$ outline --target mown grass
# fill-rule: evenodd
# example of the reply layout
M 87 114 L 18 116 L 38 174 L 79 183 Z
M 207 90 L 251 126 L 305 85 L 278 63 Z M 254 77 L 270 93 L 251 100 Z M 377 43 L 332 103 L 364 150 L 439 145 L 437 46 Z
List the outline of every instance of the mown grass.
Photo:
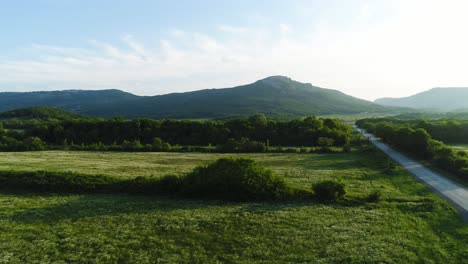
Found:
M 184 199 L 160 196 L 108 195 L 103 194 L 73 195 L 4 191 L 0 193 L 0 263 L 253 263 L 464 263 L 468 257 L 468 225 L 463 222 L 455 210 L 399 168 L 386 171 L 387 159 L 378 153 L 324 154 L 258 154 L 224 155 L 220 154 L 138 153 L 37 152 L 0 154 L 0 170 L 36 170 L 71 171 L 84 174 L 101 174 L 120 177 L 153 176 L 157 177 L 170 173 L 184 173 L 196 166 L 226 156 L 250 157 L 272 169 L 297 188 L 308 190 L 312 183 L 325 179 L 339 178 L 347 184 L 346 200 L 330 204 L 307 201 L 268 203 L 234 203 Z M 382 191 L 382 200 L 377 203 L 364 202 L 365 196 L 376 189 Z

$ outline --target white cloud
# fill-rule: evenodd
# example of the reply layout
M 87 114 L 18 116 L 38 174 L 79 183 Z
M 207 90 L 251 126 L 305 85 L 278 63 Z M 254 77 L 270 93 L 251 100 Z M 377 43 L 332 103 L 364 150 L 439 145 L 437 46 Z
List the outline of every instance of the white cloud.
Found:
M 393 12 L 386 13 L 385 9 L 369 1 L 351 17 L 345 27 L 334 26 L 333 20 L 341 18 L 327 17 L 318 18 L 319 23 L 311 24 L 305 29 L 286 23 L 263 23 L 257 27 L 242 27 L 222 24 L 215 26 L 219 34 L 209 35 L 198 32 L 188 32 L 177 29 L 172 31 L 155 46 L 141 43 L 136 36 L 125 35 L 119 45 L 91 40 L 89 48 L 60 47 L 49 45 L 32 45 L 31 52 L 38 54 L 28 59 L 1 59 L 0 64 L 0 85 L 13 89 L 119 88 L 139 94 L 149 95 L 214 87 L 227 87 L 251 82 L 269 75 L 283 74 L 298 80 L 321 86 L 339 89 L 354 96 L 371 99 L 383 96 L 404 96 L 437 86 L 468 86 L 468 76 L 465 72 L 465 65 L 468 60 L 468 35 L 464 34 L 468 19 L 464 13 L 468 6 L 465 1 L 394 1 Z M 379 19 L 384 13 L 386 18 Z
M 239 27 L 228 25 L 227 25 L 221 24 L 223 25 L 218 25 L 217 28 L 219 30 L 226 33 L 244 33 L 248 31 L 249 29 L 245 27 Z

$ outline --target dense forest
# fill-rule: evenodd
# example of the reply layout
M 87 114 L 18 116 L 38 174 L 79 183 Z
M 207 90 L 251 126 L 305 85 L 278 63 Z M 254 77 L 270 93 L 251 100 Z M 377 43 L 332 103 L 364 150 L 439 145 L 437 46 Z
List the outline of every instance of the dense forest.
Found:
M 224 152 L 251 152 L 264 151 L 270 146 L 303 146 L 307 147 L 318 146 L 324 147 L 343 146 L 349 142 L 350 128 L 336 119 L 310 117 L 287 121 L 269 120 L 262 114 L 257 114 L 247 118 L 224 121 L 163 120 L 143 119 L 127 120 L 120 118 L 109 119 L 65 118 L 52 121 L 36 118 L 20 121 L 15 124 L 10 121 L 4 121 L 8 129 L 0 129 L 0 149 L 4 151 L 38 150 L 45 149 L 66 149 L 148 151 L 168 151 L 173 146 L 202 146 Z M 62 117 L 67 115 L 59 113 Z M 193 150 L 198 148 L 188 148 Z
M 459 143 L 466 142 L 468 123 L 455 120 L 424 121 L 426 120 L 401 120 L 393 118 L 376 118 L 374 119 L 362 119 L 357 121 L 356 125 L 367 130 L 396 148 L 414 156 L 432 162 L 435 166 L 453 173 L 465 181 L 468 180 L 468 156 L 466 152 L 462 151 L 457 151 L 447 145 L 443 142 L 455 142 Z
M 9 129 L 18 129 L 22 130 L 31 128 L 37 125 L 45 123 L 52 123 L 64 121 L 91 120 L 96 120 L 93 118 L 87 117 L 63 110 L 58 108 L 46 107 L 33 107 L 29 108 L 22 108 L 0 113 L 0 122 L 4 128 Z

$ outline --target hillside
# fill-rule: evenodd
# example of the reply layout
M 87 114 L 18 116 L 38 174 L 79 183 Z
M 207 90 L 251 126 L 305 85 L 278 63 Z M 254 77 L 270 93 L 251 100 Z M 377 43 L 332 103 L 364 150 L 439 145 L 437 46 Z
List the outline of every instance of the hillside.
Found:
M 69 112 L 61 109 L 50 107 L 31 107 L 29 108 L 22 108 L 9 111 L 0 114 L 0 123 L 4 127 L 10 129 L 26 129 L 39 124 L 58 122 L 62 121 L 79 120 L 91 120 L 94 118 L 87 117 L 74 113 Z
M 254 83 L 233 88 L 215 89 L 209 89 L 183 93 L 177 93 L 148 97 L 132 95 L 118 90 L 88 91 L 73 90 L 69 91 L 18 93 L 0 93 L 0 112 L 21 107 L 40 106 L 52 106 L 89 116 L 100 117 L 111 117 L 120 116 L 130 118 L 144 117 L 161 118 L 217 118 L 250 115 L 261 112 L 271 117 L 297 117 L 309 115 L 370 113 L 388 113 L 399 109 L 381 106 L 370 102 L 352 97 L 338 91 L 316 87 L 310 84 L 297 82 L 282 76 L 272 76 Z
M 135 95 L 118 90 L 111 89 L 109 90 L 75 90 L 53 91 L 25 92 L 4 92 L 0 93 L 0 112 L 10 111 L 15 109 L 39 106 L 44 106 L 60 108 L 66 110 L 76 113 L 80 113 L 85 110 L 95 107 L 97 105 L 102 105 L 111 104 L 141 98 Z
M 407 107 L 429 110 L 442 111 L 448 112 L 449 111 L 460 111 L 463 109 L 468 109 L 468 88 L 433 88 L 433 89 L 407 97 L 401 98 L 385 98 L 377 99 L 375 103 L 386 106 Z
M 32 107 L 26 108 L 17 109 L 5 112 L 0 114 L 0 120 L 25 120 L 36 119 L 46 121 L 59 121 L 68 120 L 87 119 L 87 117 L 82 116 L 78 114 L 69 112 L 61 109 L 50 107 Z

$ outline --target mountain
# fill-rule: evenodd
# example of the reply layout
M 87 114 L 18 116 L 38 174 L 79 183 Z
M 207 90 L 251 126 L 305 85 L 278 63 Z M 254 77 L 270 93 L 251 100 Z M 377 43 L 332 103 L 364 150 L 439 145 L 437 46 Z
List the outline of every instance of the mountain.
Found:
M 0 92 L 0 112 L 12 110 L 20 108 L 25 108 L 39 106 L 46 106 L 59 108 L 77 113 L 84 111 L 99 105 L 115 104 L 124 101 L 129 101 L 137 99 L 141 97 L 118 90 L 111 89 L 109 90 L 75 90 L 53 91 L 25 92 Z
M 446 112 L 453 111 L 460 111 L 463 109 L 468 109 L 468 88 L 435 88 L 412 96 L 401 98 L 385 98 L 377 99 L 375 103 L 385 106 L 408 107 L 419 109 L 442 111 Z
M 309 115 L 371 113 L 387 113 L 401 109 L 382 106 L 360 99 L 355 98 L 335 90 L 320 88 L 307 83 L 301 83 L 282 76 L 272 76 L 254 83 L 232 88 L 199 90 L 193 92 L 177 93 L 155 96 L 137 96 L 117 90 L 87 91 L 73 90 L 49 92 L 14 93 L 0 93 L 0 112 L 20 107 L 41 106 L 52 106 L 89 116 L 100 117 L 112 117 L 119 116 L 129 118 L 145 117 L 158 118 L 185 118 L 200 119 L 232 117 L 250 115 L 261 112 L 271 117 L 287 118 L 304 116 Z

